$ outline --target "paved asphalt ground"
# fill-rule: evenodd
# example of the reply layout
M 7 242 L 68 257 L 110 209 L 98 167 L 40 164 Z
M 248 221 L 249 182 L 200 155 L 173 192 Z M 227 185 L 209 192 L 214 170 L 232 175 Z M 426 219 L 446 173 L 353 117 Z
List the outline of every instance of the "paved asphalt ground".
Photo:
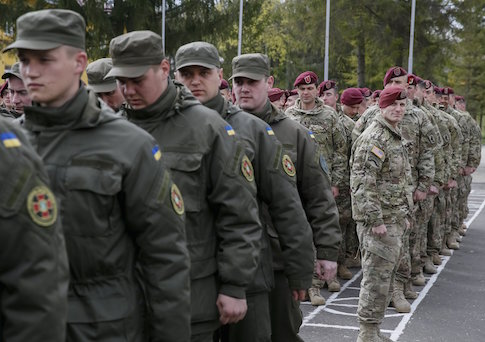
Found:
M 399 314 L 392 308 L 388 308 L 385 319 L 381 327 L 382 331 L 394 341 L 405 342 L 485 342 L 485 148 L 482 148 L 482 164 L 473 176 L 472 190 L 468 203 L 471 212 L 466 221 L 469 228 L 461 244 L 460 250 L 455 251 L 451 257 L 442 257 L 443 263 L 438 269 L 438 273 L 428 277 L 425 287 L 414 287 L 419 293 L 418 299 L 412 301 L 412 309 L 410 314 Z M 325 289 L 321 291 L 327 300 L 326 306 L 314 307 L 307 302 L 300 305 L 305 318 L 299 335 L 307 342 L 330 341 L 328 342 L 356 341 L 358 333 L 358 324 L 356 316 L 360 282 L 362 278 L 360 269 L 351 269 L 354 274 L 353 280 L 341 281 L 342 289 L 339 293 L 329 293 Z

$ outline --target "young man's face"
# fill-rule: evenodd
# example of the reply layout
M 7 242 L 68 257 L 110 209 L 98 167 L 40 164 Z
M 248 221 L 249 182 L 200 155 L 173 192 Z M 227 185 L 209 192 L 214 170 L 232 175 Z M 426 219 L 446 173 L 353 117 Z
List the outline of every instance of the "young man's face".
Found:
M 288 97 L 285 104 L 285 108 L 289 108 L 289 107 L 293 106 L 298 98 L 298 95 L 292 95 Z
M 338 95 L 334 88 L 332 88 L 332 89 L 324 91 L 322 95 L 320 96 L 324 102 L 324 104 L 331 107 L 335 109 L 336 108 L 336 104 L 338 99 Z
M 170 66 L 167 60 L 163 60 L 160 65 L 155 65 L 149 68 L 142 76 L 134 78 L 117 77 L 119 83 L 126 101 L 133 109 L 138 110 L 146 108 L 156 102 L 167 88 L 167 82 Z
M 415 95 L 417 88 L 415 85 L 408 85 L 406 89 L 407 89 L 407 93 L 408 99 L 409 97 L 412 101 L 415 97 Z
M 407 75 L 402 76 L 396 77 L 395 77 L 389 80 L 389 81 L 385 86 L 384 88 L 387 88 L 393 86 L 398 86 L 402 88 L 402 89 L 406 89 L 407 85 Z
M 118 111 L 121 107 L 123 103 L 125 100 L 121 90 L 119 86 L 117 86 L 113 91 L 109 92 L 107 92 L 97 93 L 97 96 L 102 99 L 105 103 L 115 111 Z
M 268 91 L 273 85 L 273 77 L 264 78 L 260 80 L 255 80 L 244 77 L 236 77 L 233 81 L 233 87 L 237 104 L 243 109 L 249 112 L 253 113 L 262 111 L 268 99 Z
M 9 89 L 12 108 L 15 112 L 20 113 L 24 113 L 24 106 L 32 106 L 32 101 L 29 96 L 28 92 L 25 86 L 23 81 L 17 77 L 13 76 L 9 78 Z
M 348 105 L 342 104 L 342 111 L 343 111 L 345 115 L 349 116 L 350 118 L 354 118 L 359 112 L 361 105 L 361 103 L 357 104 L 351 105 Z
M 315 99 L 318 95 L 318 89 L 316 84 L 310 84 L 306 85 L 298 85 L 297 89 L 299 96 L 301 102 L 305 104 L 311 104 L 315 102 Z
M 49 50 L 37 50 L 19 49 L 18 54 L 20 62 L 20 69 L 23 80 L 32 101 L 38 103 L 42 106 L 53 107 L 59 107 L 69 100 L 75 95 L 79 88 L 80 76 L 86 67 L 87 61 L 87 55 L 83 51 L 66 46 L 61 46 L 57 48 Z
M 176 72 L 175 76 L 177 80 L 184 84 L 201 103 L 205 103 L 217 96 L 219 92 L 219 88 L 222 80 L 222 69 L 212 68 L 213 69 L 195 65 L 193 66 L 188 66 L 180 69 Z
M 382 115 L 392 126 L 396 127 L 398 123 L 402 121 L 405 112 L 406 106 L 406 99 L 401 99 L 403 100 L 397 100 L 392 104 L 385 108 L 381 110 Z

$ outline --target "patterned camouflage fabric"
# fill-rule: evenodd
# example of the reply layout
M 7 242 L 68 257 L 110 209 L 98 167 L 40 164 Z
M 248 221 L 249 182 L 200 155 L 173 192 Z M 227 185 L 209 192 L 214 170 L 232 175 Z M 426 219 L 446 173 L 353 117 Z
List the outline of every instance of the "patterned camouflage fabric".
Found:
M 401 240 L 406 228 L 406 218 L 413 206 L 411 187 L 411 174 L 406 151 L 402 143 L 402 136 L 399 129 L 394 129 L 380 114 L 375 117 L 373 122 L 355 142 L 352 148 L 352 154 L 350 162 L 353 217 L 356 221 L 362 256 L 363 279 L 361 283 L 358 312 L 359 321 L 365 323 L 380 323 L 384 316 L 385 310 L 390 300 L 390 291 L 396 272 L 401 250 Z M 378 237 L 371 233 L 372 228 L 385 223 L 387 231 L 386 237 Z

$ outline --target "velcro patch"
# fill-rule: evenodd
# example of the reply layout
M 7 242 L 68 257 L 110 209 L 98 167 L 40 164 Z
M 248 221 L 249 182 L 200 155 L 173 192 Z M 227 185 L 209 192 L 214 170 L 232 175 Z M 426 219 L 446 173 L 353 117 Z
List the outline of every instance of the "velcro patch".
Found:
M 296 170 L 293 163 L 291 159 L 288 155 L 284 154 L 282 158 L 282 165 L 285 172 L 285 173 L 291 177 L 294 177 L 296 174 Z
M 384 160 L 385 155 L 384 151 L 383 151 L 379 148 L 377 146 L 373 146 L 371 150 L 372 153 L 376 155 L 379 159 Z
M 175 184 L 172 184 L 171 191 L 171 200 L 174 211 L 179 215 L 183 215 L 184 213 L 184 202 L 181 194 L 179 189 L 178 188 Z
M 274 135 L 274 132 L 270 126 L 267 126 L 266 129 L 268 135 Z
M 161 152 L 158 145 L 157 145 L 152 148 L 152 155 L 153 155 L 155 160 L 160 160 L 161 156 Z
M 241 163 L 241 169 L 242 173 L 246 179 L 246 180 L 250 182 L 254 181 L 254 172 L 253 167 L 251 162 L 247 156 L 244 156 Z
M 226 131 L 229 136 L 231 136 L 235 135 L 235 131 L 233 130 L 232 126 L 228 125 L 226 126 L 225 127 Z
M 38 225 L 42 227 L 48 227 L 55 223 L 57 219 L 57 206 L 55 198 L 52 192 L 45 186 L 41 185 L 42 186 L 36 186 L 29 194 L 27 200 L 27 209 L 30 216 L 33 221 Z
M 7 148 L 20 147 L 21 145 L 20 141 L 19 140 L 15 134 L 11 132 L 7 132 L 0 134 L 0 139 L 3 143 L 3 145 Z

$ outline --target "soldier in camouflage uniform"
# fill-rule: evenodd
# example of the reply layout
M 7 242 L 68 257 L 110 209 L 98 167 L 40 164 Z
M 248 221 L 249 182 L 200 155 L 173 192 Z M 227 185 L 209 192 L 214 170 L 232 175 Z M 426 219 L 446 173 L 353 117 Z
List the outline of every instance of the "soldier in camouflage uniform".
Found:
M 294 85 L 298 92 L 299 98 L 294 105 L 286 110 L 285 114 L 297 121 L 312 131 L 318 144 L 319 149 L 326 162 L 326 168 L 331 181 L 333 195 L 336 199 L 339 195 L 339 185 L 345 182 L 346 174 L 348 174 L 348 160 L 345 134 L 345 130 L 342 125 L 335 110 L 325 105 L 322 100 L 318 97 L 318 76 L 309 70 L 300 74 L 295 80 Z M 336 278 L 327 281 L 329 291 L 334 292 L 340 291 L 340 284 Z M 342 263 L 338 263 L 339 267 L 338 274 L 343 275 L 345 280 L 349 278 L 350 272 L 344 265 L 344 259 Z
M 373 122 L 355 142 L 352 149 L 351 166 L 351 183 L 353 216 L 356 222 L 362 256 L 363 275 L 357 313 L 360 325 L 360 331 L 357 342 L 392 341 L 380 334 L 379 326 L 383 319 L 388 304 L 402 249 L 402 238 L 409 225 L 406 219 L 412 209 L 413 204 L 411 188 L 410 169 L 406 150 L 403 145 L 403 139 L 398 124 L 403 118 L 406 106 L 406 96 L 402 87 L 388 87 L 381 93 L 379 105 L 382 110 L 375 118 Z

